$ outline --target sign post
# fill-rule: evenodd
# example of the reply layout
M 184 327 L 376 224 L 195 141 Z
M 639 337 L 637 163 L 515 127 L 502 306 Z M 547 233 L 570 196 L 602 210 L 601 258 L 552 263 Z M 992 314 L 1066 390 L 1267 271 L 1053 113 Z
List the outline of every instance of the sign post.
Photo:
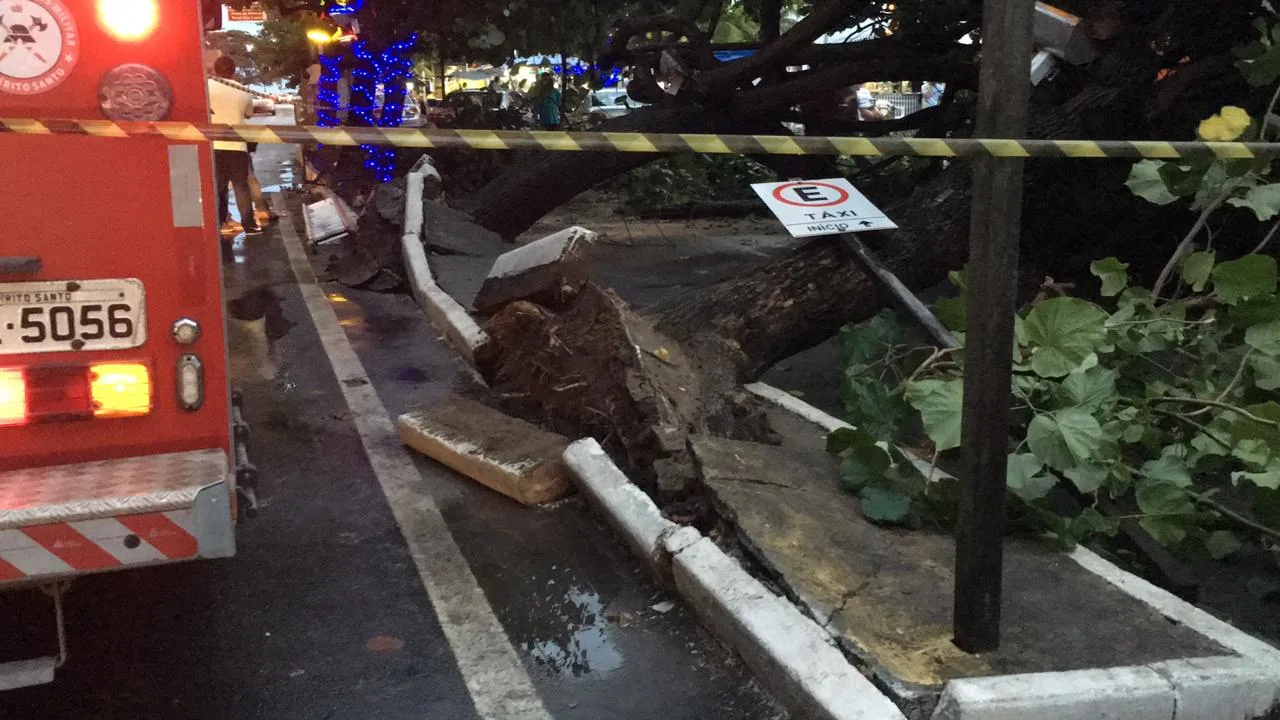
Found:
M 976 161 L 972 199 L 968 297 L 966 359 L 962 437 L 962 480 L 956 532 L 956 573 L 953 623 L 954 641 L 962 650 L 973 653 L 995 650 L 999 646 L 1008 434 L 1012 377 L 1012 353 L 1022 205 L 1023 160 L 982 158 Z M 1036 5 L 1028 0 L 984 0 L 980 84 L 976 132 L 979 137 L 1023 137 L 1026 131 L 1030 88 L 1026 67 L 1032 52 L 1032 28 Z
M 839 235 L 855 261 L 879 287 L 882 293 L 901 311 L 908 315 L 927 332 L 939 348 L 956 347 L 956 341 L 931 311 L 883 264 L 856 234 L 861 231 L 896 229 L 897 225 L 852 186 L 846 178 L 811 181 L 807 180 L 756 184 L 751 186 L 794 237 L 809 237 L 826 235 Z

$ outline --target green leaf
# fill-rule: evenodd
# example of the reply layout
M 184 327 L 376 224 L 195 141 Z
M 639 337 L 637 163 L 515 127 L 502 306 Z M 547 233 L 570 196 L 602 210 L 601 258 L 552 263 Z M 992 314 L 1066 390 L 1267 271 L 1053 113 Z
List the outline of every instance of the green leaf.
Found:
M 1207 207 L 1224 192 L 1227 181 L 1227 176 L 1225 164 L 1216 160 L 1207 169 L 1196 191 L 1195 196 L 1191 204 L 1191 210 L 1196 211 L 1202 210 Z
M 1044 467 L 1044 462 L 1033 454 L 1013 454 L 1008 457 L 1007 466 L 1007 488 L 1025 502 L 1030 503 L 1045 497 L 1056 484 L 1056 480 L 1050 476 L 1040 474 Z
M 1064 475 L 1074 484 L 1081 493 L 1088 494 L 1095 493 L 1103 484 L 1111 472 L 1108 467 L 1092 463 L 1084 463 L 1077 467 L 1063 471 Z
M 1240 303 L 1230 308 L 1229 315 L 1231 322 L 1243 328 L 1268 322 L 1280 316 L 1280 297 L 1273 295 L 1262 295 Z
M 1145 530 L 1158 542 L 1166 546 L 1174 546 L 1182 542 L 1186 538 L 1187 532 L 1176 518 L 1160 517 L 1142 517 L 1139 522 L 1140 526 Z
M 889 454 L 876 444 L 876 439 L 862 428 L 841 428 L 832 432 L 827 438 L 827 451 L 840 457 L 840 478 L 842 486 L 850 492 L 858 493 L 866 484 L 881 480 L 889 469 L 891 462 Z
M 1254 58 L 1243 59 L 1235 64 L 1250 85 L 1254 87 L 1272 86 L 1280 76 L 1280 46 L 1260 46 L 1262 54 Z
M 1159 174 L 1169 192 L 1178 197 L 1194 196 L 1203 186 L 1206 173 L 1213 166 L 1215 162 L 1196 161 L 1189 165 L 1184 165 L 1180 163 L 1168 162 L 1163 163 L 1159 170 Z
M 1280 490 L 1259 488 L 1254 491 L 1252 505 L 1253 515 L 1263 524 L 1275 528 L 1280 528 Z
M 1169 189 L 1160 172 L 1161 168 L 1165 163 L 1153 160 L 1144 160 L 1133 164 L 1126 186 L 1135 195 L 1154 204 L 1162 206 L 1174 203 L 1178 199 Z
M 1184 459 L 1170 455 L 1164 455 L 1160 459 L 1145 462 L 1140 471 L 1142 475 L 1151 480 L 1167 481 L 1181 488 L 1189 487 L 1193 482 Z
M 846 369 L 846 377 L 841 388 L 841 396 L 847 419 L 880 440 L 893 441 L 897 439 L 901 427 L 909 412 L 900 398 L 892 395 L 886 385 L 874 373 L 860 374 Z
M 1265 440 L 1245 437 L 1237 441 L 1230 454 L 1251 468 L 1264 469 L 1270 461 L 1271 454 L 1270 449 Z
M 1238 442 L 1248 439 L 1259 441 L 1270 447 L 1280 447 L 1280 431 L 1273 423 L 1280 422 L 1280 403 L 1273 401 L 1247 406 L 1243 409 L 1253 415 L 1270 422 L 1261 423 L 1237 413 L 1230 413 L 1232 420 L 1230 427 L 1230 435 Z
M 896 314 L 886 309 L 869 320 L 855 325 L 847 325 L 840 330 L 839 337 L 842 367 L 867 366 L 883 359 L 892 348 L 902 342 L 904 337 L 904 329 Z
M 1028 340 L 1034 347 L 1031 362 L 1032 370 L 1042 377 L 1062 377 L 1080 367 L 1086 359 L 1103 345 L 1106 337 L 1105 321 L 1109 315 L 1092 303 L 1075 298 L 1059 297 L 1037 303 L 1025 318 L 1025 332 Z
M 1246 480 L 1260 488 L 1275 490 L 1280 490 L 1280 468 L 1258 473 L 1242 472 L 1232 472 L 1232 478 L 1233 482 L 1239 483 L 1240 480 Z
M 910 510 L 911 501 L 906 495 L 894 489 L 879 487 L 866 487 L 861 494 L 861 506 L 863 513 L 868 520 L 879 523 L 897 524 L 905 520 Z
M 1225 304 L 1234 305 L 1251 298 L 1275 294 L 1277 287 L 1277 269 L 1275 257 L 1251 254 L 1232 261 L 1219 263 L 1212 271 L 1211 275 L 1218 298 Z
M 876 441 L 874 437 L 862 429 L 854 427 L 837 428 L 827 436 L 827 452 L 834 454 L 839 454 L 848 449 L 865 446 L 874 446 Z
M 1101 294 L 1108 297 L 1117 295 L 1128 286 L 1128 263 L 1123 263 L 1114 257 L 1108 257 L 1091 263 L 1090 269 L 1092 273 L 1102 281 Z
M 963 381 L 959 379 L 928 379 L 911 382 L 906 388 L 905 396 L 909 404 L 919 411 L 926 431 L 938 451 L 945 451 L 959 446 L 961 439 L 961 427 L 963 400 Z
M 1202 457 L 1207 456 L 1224 456 L 1228 454 L 1228 449 L 1224 447 L 1221 443 L 1204 433 L 1200 433 L 1191 439 L 1190 444 L 1193 449 Z
M 1113 535 L 1118 531 L 1119 522 L 1106 517 L 1093 508 L 1086 508 L 1081 514 L 1072 520 L 1071 525 L 1072 534 L 1082 540 L 1096 534 Z
M 1101 426 L 1091 414 L 1079 408 L 1068 408 L 1053 414 L 1038 414 L 1028 426 L 1027 440 L 1030 448 L 1039 458 L 1052 467 L 1063 471 L 1075 468 L 1093 457 L 1102 445 L 1103 435 Z
M 1249 327 L 1246 332 L 1245 339 L 1246 344 L 1268 356 L 1275 356 L 1280 355 L 1280 318 L 1269 322 Z
M 1222 530 L 1212 532 L 1206 541 L 1206 548 L 1214 560 L 1221 560 L 1235 553 L 1242 547 L 1242 543 L 1232 532 Z
M 1181 264 L 1181 274 L 1184 282 L 1191 285 L 1194 292 L 1203 292 L 1208 281 L 1215 262 L 1215 252 L 1193 252 L 1185 257 Z
M 1136 499 L 1141 512 L 1151 515 L 1169 515 L 1189 513 L 1195 508 L 1188 494 L 1183 488 L 1172 482 L 1164 480 L 1145 479 L 1138 484 L 1136 492 Z
M 1271 391 L 1280 390 L 1280 359 L 1261 355 L 1252 355 L 1249 361 L 1254 371 L 1254 381 L 1256 386 L 1262 390 Z
M 940 299 L 934 302 L 932 308 L 934 313 L 947 328 L 954 331 L 962 331 L 966 328 L 967 320 L 967 300 L 963 294 L 957 297 Z
M 1096 411 L 1113 406 L 1118 399 L 1116 388 L 1117 373 L 1097 366 L 1084 371 L 1076 371 L 1069 374 L 1062 384 L 1073 404 L 1080 406 L 1090 411 Z
M 1280 184 L 1268 184 L 1250 188 L 1243 198 L 1229 198 L 1227 203 L 1236 207 L 1244 207 L 1252 210 L 1259 221 L 1266 221 L 1280 214 Z

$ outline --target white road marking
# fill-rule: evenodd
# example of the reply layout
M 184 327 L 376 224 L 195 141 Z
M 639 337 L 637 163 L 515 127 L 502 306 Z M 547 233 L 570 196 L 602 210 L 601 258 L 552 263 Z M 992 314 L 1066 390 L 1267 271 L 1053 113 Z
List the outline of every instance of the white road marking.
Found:
M 372 466 L 395 517 L 478 712 L 485 720 L 551 720 L 528 674 L 469 567 L 401 441 L 395 427 L 321 289 L 282 198 L 274 193 L 270 200 L 281 219 L 279 225 L 289 259 L 303 297 L 338 380 Z

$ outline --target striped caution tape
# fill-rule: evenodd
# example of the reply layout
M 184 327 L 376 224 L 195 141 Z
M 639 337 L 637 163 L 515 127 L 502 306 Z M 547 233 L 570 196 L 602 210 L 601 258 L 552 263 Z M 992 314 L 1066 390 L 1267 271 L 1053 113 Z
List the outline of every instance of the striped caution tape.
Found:
M 112 138 L 160 136 L 177 141 L 227 140 L 269 144 L 373 145 L 412 148 L 466 148 L 478 150 L 519 150 L 672 153 L 952 157 L 988 156 L 1002 158 L 1050 157 L 1055 158 L 1130 158 L 1171 159 L 1205 157 L 1228 159 L 1248 159 L 1280 155 L 1280 143 L 1055 140 L 1005 139 L 813 137 L 795 136 L 462 130 L 396 128 L 239 125 L 199 125 L 173 122 L 131 123 L 91 120 L 0 119 L 0 134 L 79 135 Z

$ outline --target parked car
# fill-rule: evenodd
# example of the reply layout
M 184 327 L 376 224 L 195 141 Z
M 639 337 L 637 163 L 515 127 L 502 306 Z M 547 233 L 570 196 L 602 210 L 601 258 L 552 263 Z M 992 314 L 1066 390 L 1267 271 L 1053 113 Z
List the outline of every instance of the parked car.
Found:
M 421 111 L 416 101 L 406 101 L 403 111 L 401 123 L 401 127 L 414 128 L 420 128 L 426 126 L 426 120 Z
M 276 101 L 270 98 L 255 97 L 253 101 L 253 114 L 256 116 L 274 116 L 276 113 Z
M 593 115 L 600 115 L 607 119 L 621 116 L 627 114 L 645 105 L 630 98 L 625 89 L 609 88 L 591 92 L 589 113 Z
M 521 105 L 521 99 L 510 91 L 468 90 L 461 90 L 448 94 L 442 102 L 429 106 L 425 122 L 442 127 L 519 127 L 524 111 Z

